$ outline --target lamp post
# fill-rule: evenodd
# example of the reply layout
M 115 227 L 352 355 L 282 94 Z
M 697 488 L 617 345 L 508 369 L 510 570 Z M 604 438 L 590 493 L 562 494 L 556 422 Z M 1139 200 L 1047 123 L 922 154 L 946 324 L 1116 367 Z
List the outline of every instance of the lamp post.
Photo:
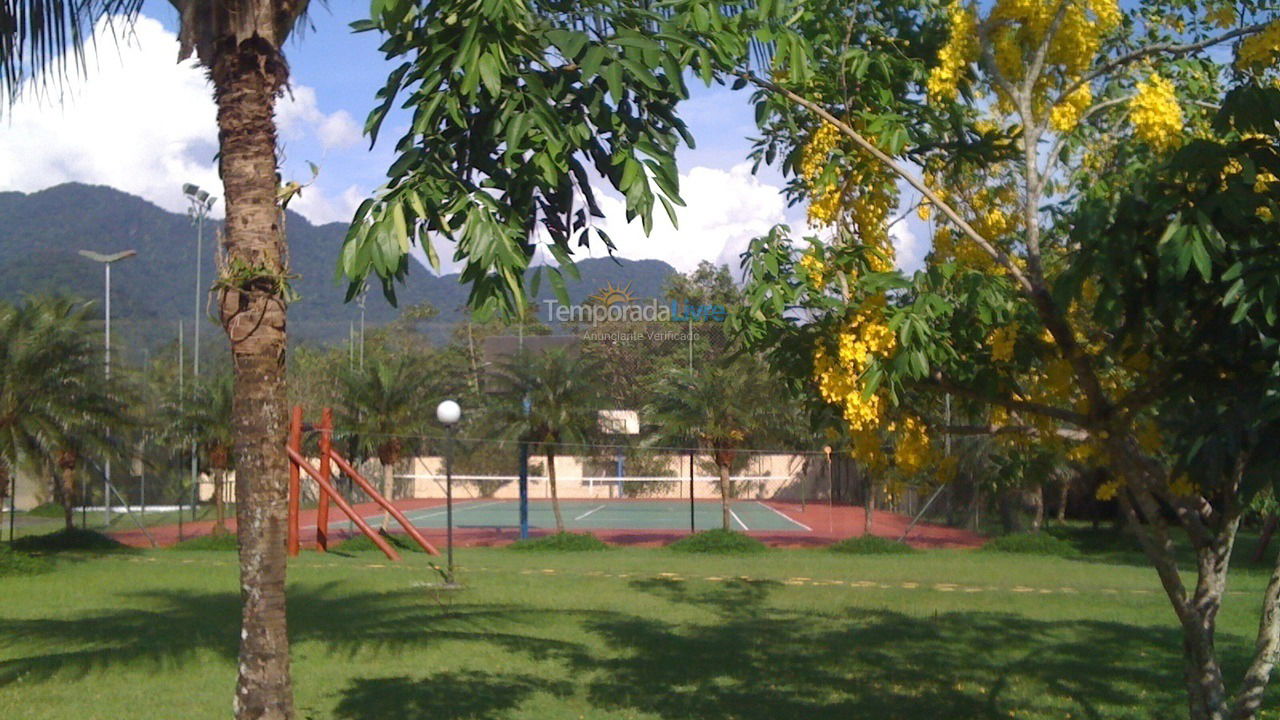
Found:
M 454 580 L 453 535 L 452 480 L 452 458 L 454 450 L 454 435 L 455 427 L 461 416 L 461 409 L 458 403 L 452 400 L 446 400 L 439 403 L 436 410 L 437 419 L 446 427 L 447 432 L 446 455 L 445 461 L 446 479 L 447 571 L 446 583 L 453 584 Z
M 116 262 L 132 257 L 138 253 L 131 249 L 112 254 L 103 254 L 87 250 L 80 250 L 79 255 L 103 264 L 104 270 L 104 364 L 105 376 L 108 381 L 111 375 L 111 266 Z M 111 515 L 111 460 L 109 452 L 104 463 L 104 507 L 105 523 L 109 526 Z M 107 428 L 108 436 L 111 431 Z
M 197 252 L 195 266 L 195 292 L 193 326 L 193 376 L 192 389 L 194 394 L 196 389 L 200 370 L 200 327 L 202 284 L 202 262 L 203 226 L 217 198 L 193 183 L 184 183 L 182 190 L 190 204 L 188 213 L 197 228 Z M 198 453 L 195 439 L 193 437 L 191 450 L 190 481 L 193 493 L 197 493 L 198 469 Z M 197 498 L 193 497 L 192 510 L 194 519 Z

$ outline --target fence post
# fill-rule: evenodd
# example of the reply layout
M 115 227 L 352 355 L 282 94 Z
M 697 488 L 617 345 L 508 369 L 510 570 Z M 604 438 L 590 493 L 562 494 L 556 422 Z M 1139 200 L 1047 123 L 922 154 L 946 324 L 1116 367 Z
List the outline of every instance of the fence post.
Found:
M 297 463 L 290 459 L 288 511 L 289 515 L 288 526 L 288 552 L 290 556 L 296 557 L 300 551 L 300 536 L 299 523 L 300 501 L 300 472 Z M 287 448 L 301 454 L 302 406 L 293 406 Z
M 325 482 L 331 483 L 331 463 L 330 456 L 332 444 L 332 415 L 331 408 L 325 407 L 322 411 L 319 440 L 320 452 L 320 462 L 319 471 Z M 327 551 L 328 547 L 329 512 L 329 496 L 324 493 L 318 493 L 317 522 L 317 532 L 316 539 L 317 549 L 321 551 Z

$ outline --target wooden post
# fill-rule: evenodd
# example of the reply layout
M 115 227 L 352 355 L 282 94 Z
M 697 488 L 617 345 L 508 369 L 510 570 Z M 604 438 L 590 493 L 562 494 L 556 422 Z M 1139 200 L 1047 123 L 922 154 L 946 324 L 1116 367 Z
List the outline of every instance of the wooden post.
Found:
M 331 467 L 330 456 L 332 440 L 332 413 L 330 408 L 326 407 L 322 411 L 321 421 L 319 429 L 319 445 L 320 449 L 319 472 L 326 483 L 331 483 Z M 329 513 L 329 496 L 325 493 L 318 493 L 317 526 L 316 543 L 318 551 L 327 551 L 328 547 Z
M 288 519 L 288 552 L 290 556 L 297 556 L 300 551 L 299 515 L 300 511 L 300 474 L 298 464 L 290 462 L 289 474 Z M 301 447 L 302 406 L 293 406 L 287 448 L 300 455 Z

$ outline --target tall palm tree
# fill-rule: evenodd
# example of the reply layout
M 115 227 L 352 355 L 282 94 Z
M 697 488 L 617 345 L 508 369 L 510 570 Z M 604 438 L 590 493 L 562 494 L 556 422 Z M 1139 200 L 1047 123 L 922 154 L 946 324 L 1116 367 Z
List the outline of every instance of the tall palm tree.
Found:
M 91 305 L 59 297 L 32 297 L 19 306 L 0 304 L 0 486 L 6 486 L 13 471 L 21 465 L 55 464 L 59 469 L 57 494 L 63 503 L 66 528 L 72 529 L 72 503 L 78 496 L 77 475 L 85 456 L 121 455 L 109 432 L 129 425 L 118 384 L 109 383 L 104 374 L 100 347 L 90 337 L 91 327 L 86 316 Z
M 382 475 L 382 494 L 390 501 L 394 490 L 394 467 L 404 457 L 410 437 L 422 431 L 430 415 L 428 404 L 431 396 L 425 375 L 412 357 L 401 355 L 395 358 L 376 357 L 365 363 L 364 367 L 350 369 L 340 374 L 341 406 L 338 421 L 340 429 L 348 435 L 358 453 L 364 456 L 377 455 Z M 385 531 L 389 528 L 390 514 L 383 514 L 381 529 Z
M 794 413 L 776 404 L 778 384 L 753 356 L 741 356 L 730 361 L 707 364 L 696 369 L 672 368 L 661 374 L 645 411 L 644 422 L 657 424 L 656 441 L 673 444 L 694 443 L 710 453 L 718 471 L 723 530 L 732 530 L 730 469 L 738 453 L 748 441 L 774 436 L 796 417 Z
M 233 438 L 233 378 L 229 372 L 223 372 L 201 381 L 191 391 L 174 391 L 162 405 L 157 426 L 157 436 L 170 447 L 188 447 L 193 441 L 202 455 L 214 484 L 213 497 L 215 512 L 214 534 L 226 533 L 225 488 L 226 477 L 234 465 L 232 453 Z
M 566 532 L 559 502 L 555 462 L 558 445 L 586 443 L 599 431 L 599 410 L 603 408 L 599 367 L 590 359 L 564 349 L 551 349 L 538 354 L 528 353 L 515 354 L 496 371 L 507 390 L 491 409 L 488 421 L 501 436 L 533 444 L 545 454 L 549 484 L 557 532 Z
M 286 440 L 288 415 L 285 391 L 286 306 L 290 294 L 277 172 L 275 103 L 287 83 L 289 70 L 282 48 L 308 6 L 308 0 L 169 0 L 179 13 L 180 61 L 194 55 L 208 71 L 213 87 L 219 133 L 219 169 L 224 188 L 226 219 L 223 229 L 224 260 L 215 284 L 221 320 L 230 340 L 235 370 L 234 453 L 237 470 L 237 510 L 243 607 L 238 678 L 234 703 L 237 720 L 279 719 L 293 717 L 285 602 L 288 461 L 281 450 Z M 61 78 L 67 62 L 80 59 L 80 48 L 100 18 L 111 13 L 134 18 L 143 0 L 10 0 L 0 4 L 0 95 L 15 98 L 23 82 L 48 67 Z

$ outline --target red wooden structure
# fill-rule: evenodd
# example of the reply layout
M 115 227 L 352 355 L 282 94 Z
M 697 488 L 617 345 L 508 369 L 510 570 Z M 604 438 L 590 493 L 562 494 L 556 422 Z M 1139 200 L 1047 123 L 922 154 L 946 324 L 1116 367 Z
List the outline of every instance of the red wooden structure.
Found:
M 303 409 L 296 405 L 292 412 L 289 436 L 286 449 L 290 462 L 288 549 L 290 556 L 298 556 L 301 544 L 300 529 L 301 477 L 304 472 L 317 484 L 318 492 L 316 550 L 328 551 L 329 531 L 329 503 L 334 503 L 390 560 L 400 560 L 400 555 L 378 531 L 373 530 L 336 489 L 332 481 L 333 464 L 404 528 L 405 532 L 427 552 L 439 556 L 439 551 L 423 537 L 407 518 L 332 447 L 332 414 L 329 408 L 323 408 L 320 424 L 311 429 L 319 433 L 319 468 L 313 467 L 302 452 L 303 424 Z

